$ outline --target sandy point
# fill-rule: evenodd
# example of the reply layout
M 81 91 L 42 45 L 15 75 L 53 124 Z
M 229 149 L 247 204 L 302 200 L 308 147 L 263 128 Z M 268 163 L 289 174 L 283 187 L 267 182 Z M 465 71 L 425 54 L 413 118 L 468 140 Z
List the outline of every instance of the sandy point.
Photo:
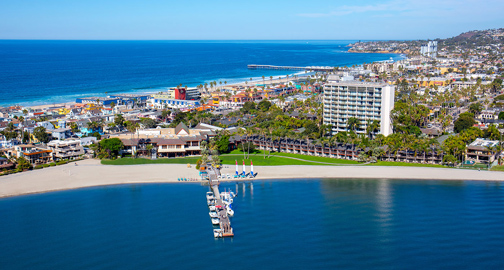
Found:
M 198 172 L 192 165 L 189 169 L 186 164 L 155 164 L 116 166 L 108 165 L 101 165 L 99 160 L 85 160 L 69 164 L 0 177 L 0 197 L 7 197 L 20 195 L 97 186 L 140 183 L 190 183 L 188 182 L 179 182 L 178 178 L 199 179 Z M 347 166 L 309 166 L 293 165 L 291 166 L 255 166 L 253 171 L 258 173 L 257 179 L 336 178 L 346 178 L 403 179 L 453 180 L 504 181 L 504 172 L 480 171 L 443 168 L 415 167 Z M 231 176 L 235 174 L 235 166 L 225 165 L 222 173 Z

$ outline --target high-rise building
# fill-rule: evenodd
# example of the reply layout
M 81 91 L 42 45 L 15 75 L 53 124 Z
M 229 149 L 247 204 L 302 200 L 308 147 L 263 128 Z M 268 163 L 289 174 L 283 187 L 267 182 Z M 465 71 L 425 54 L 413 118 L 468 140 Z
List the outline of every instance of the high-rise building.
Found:
M 379 121 L 379 133 L 387 136 L 392 133 L 391 117 L 390 113 L 394 106 L 394 98 L 395 86 L 384 83 L 370 83 L 354 81 L 343 81 L 339 82 L 332 82 L 325 84 L 324 89 L 323 101 L 324 105 L 323 116 L 323 124 L 332 126 L 332 134 L 343 131 L 348 131 L 348 119 L 354 117 L 358 119 L 360 123 L 359 127 L 355 131 L 358 133 L 366 133 L 367 125 L 375 120 Z
M 421 55 L 422 55 L 435 58 L 437 55 L 437 41 L 429 41 L 427 44 L 421 45 L 421 49 L 420 51 Z

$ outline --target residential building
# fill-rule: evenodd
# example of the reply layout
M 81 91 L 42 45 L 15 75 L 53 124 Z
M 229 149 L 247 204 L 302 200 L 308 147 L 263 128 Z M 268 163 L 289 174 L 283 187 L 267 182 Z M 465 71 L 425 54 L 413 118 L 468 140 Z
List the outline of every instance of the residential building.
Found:
M 50 150 L 52 150 L 52 156 L 55 161 L 63 159 L 74 159 L 79 157 L 84 154 L 84 150 L 81 144 L 80 140 L 55 140 L 48 143 L 47 145 Z
M 392 133 L 391 117 L 390 113 L 394 105 L 394 98 L 395 86 L 384 83 L 371 83 L 352 81 L 347 81 L 343 82 L 332 82 L 325 85 L 323 100 L 324 104 L 323 119 L 324 124 L 332 126 L 332 133 L 334 134 L 338 132 L 350 130 L 347 124 L 349 118 L 354 117 L 360 121 L 360 125 L 354 130 L 358 133 L 365 133 L 368 122 L 376 121 L 380 122 L 379 133 L 387 136 Z
M 4 157 L 0 157 L 0 170 L 9 169 L 11 169 L 15 167 L 15 165 L 9 161 L 10 160 Z
M 437 55 L 437 41 L 429 41 L 427 44 L 421 45 L 421 49 L 420 51 L 421 55 L 435 58 Z
M 478 138 L 468 146 L 466 152 L 466 161 L 473 161 L 476 163 L 490 164 L 496 159 L 499 153 L 497 148 L 499 141 L 494 141 L 481 138 Z
M 152 158 L 161 157 L 180 157 L 196 155 L 201 155 L 201 150 L 200 145 L 202 141 L 207 140 L 208 136 L 206 130 L 193 129 L 189 129 L 185 124 L 181 123 L 174 128 L 160 128 L 139 130 L 136 134 L 124 135 L 125 134 L 115 135 L 111 135 L 111 138 L 115 137 L 121 139 L 125 147 L 120 154 L 127 154 L 152 157 Z
M 59 140 L 63 140 L 72 136 L 72 133 L 70 128 L 60 128 L 52 130 L 52 137 L 55 139 Z
M 32 165 L 44 164 L 52 160 L 51 152 L 53 152 L 51 150 L 37 147 L 35 145 L 31 144 L 21 144 L 19 145 L 14 146 L 14 151 L 10 153 L 12 155 L 16 157 L 16 158 L 23 157 L 29 161 Z

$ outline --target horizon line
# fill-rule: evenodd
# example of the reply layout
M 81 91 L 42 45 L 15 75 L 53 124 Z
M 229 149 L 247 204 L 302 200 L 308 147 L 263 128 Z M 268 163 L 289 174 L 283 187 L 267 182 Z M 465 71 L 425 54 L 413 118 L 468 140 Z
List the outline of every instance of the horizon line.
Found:
M 29 38 L 13 39 L 5 38 L 7 39 L 0 38 L 0 41 L 410 41 L 433 40 L 437 39 L 33 39 Z

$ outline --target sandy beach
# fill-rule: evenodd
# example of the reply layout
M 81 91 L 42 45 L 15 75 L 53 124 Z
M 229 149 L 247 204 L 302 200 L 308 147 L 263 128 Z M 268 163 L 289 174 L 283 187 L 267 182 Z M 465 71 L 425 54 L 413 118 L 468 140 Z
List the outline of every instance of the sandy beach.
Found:
M 190 183 L 188 182 L 178 182 L 178 178 L 198 179 L 198 173 L 193 166 L 189 168 L 183 164 L 156 164 L 121 166 L 101 165 L 99 160 L 78 161 L 78 165 L 70 164 L 42 169 L 0 177 L 0 197 L 6 197 L 45 192 L 97 186 L 140 183 Z M 446 180 L 469 180 L 504 181 L 504 172 L 498 172 L 420 167 L 338 166 L 255 166 L 254 170 L 259 173 L 256 179 L 331 178 L 375 178 L 398 179 L 423 179 Z M 236 172 L 234 166 L 225 166 L 222 173 L 232 175 Z M 232 179 L 224 181 L 235 181 Z

